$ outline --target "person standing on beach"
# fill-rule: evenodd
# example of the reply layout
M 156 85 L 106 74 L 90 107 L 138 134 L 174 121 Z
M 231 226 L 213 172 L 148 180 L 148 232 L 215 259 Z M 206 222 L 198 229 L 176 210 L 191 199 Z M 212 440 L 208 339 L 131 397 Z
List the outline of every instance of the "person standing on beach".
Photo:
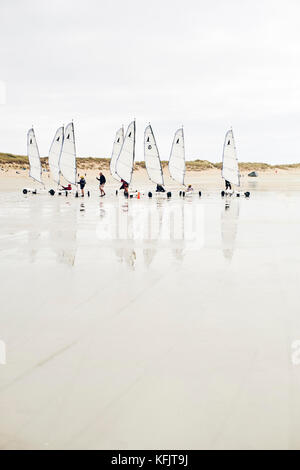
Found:
M 226 185 L 225 190 L 229 190 L 227 189 L 231 190 L 232 189 L 231 184 L 229 181 L 225 180 L 225 187 Z
M 106 182 L 106 179 L 102 172 L 100 172 L 99 177 L 100 178 L 95 178 L 99 181 L 100 197 L 105 196 L 106 193 L 104 191 L 104 186 Z
M 158 184 L 157 183 L 156 192 L 165 192 L 165 190 L 162 185 Z
M 128 183 L 125 180 L 121 179 L 122 186 L 121 184 L 120 190 L 122 190 L 123 188 L 124 192 L 124 196 L 127 197 L 129 196 L 129 190 L 128 192 L 129 187 Z
M 84 188 L 86 184 L 86 181 L 84 177 L 82 176 L 81 175 L 79 183 L 81 191 L 81 196 L 84 197 Z

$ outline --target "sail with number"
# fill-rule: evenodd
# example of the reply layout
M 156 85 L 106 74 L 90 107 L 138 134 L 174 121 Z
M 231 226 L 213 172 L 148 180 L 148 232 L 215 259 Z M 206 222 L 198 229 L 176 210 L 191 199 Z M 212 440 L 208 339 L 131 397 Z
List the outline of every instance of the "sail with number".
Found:
M 73 122 L 70 122 L 65 129 L 64 140 L 61 153 L 60 160 L 60 172 L 68 182 L 72 184 L 76 184 L 77 167 L 76 164 L 76 149 L 75 142 L 74 127 Z
M 136 126 L 134 120 L 128 127 L 116 164 L 116 172 L 119 177 L 126 182 L 130 184 L 132 177 L 135 155 L 135 142 Z
M 223 151 L 223 155 L 222 176 L 223 178 L 231 183 L 237 185 L 235 186 L 240 186 L 240 176 L 239 172 L 237 154 L 236 150 L 234 137 L 232 129 L 226 133 Z
M 180 184 L 184 185 L 185 171 L 185 154 L 184 137 L 183 128 L 179 128 L 176 132 L 174 137 L 170 156 L 169 161 L 169 171 L 172 178 Z
M 144 156 L 146 168 L 149 178 L 153 182 L 160 185 L 164 185 L 164 181 L 161 163 L 159 153 L 153 132 L 151 125 L 150 124 L 145 128 L 144 139 Z
M 120 178 L 116 172 L 116 166 L 117 160 L 121 150 L 124 140 L 124 131 L 123 127 L 117 131 L 114 142 L 110 164 L 110 170 L 111 174 L 116 180 L 120 181 Z
M 49 162 L 50 171 L 53 179 L 57 184 L 60 184 L 60 161 L 62 150 L 64 139 L 64 127 L 60 127 L 56 132 L 50 148 L 48 160 Z
M 43 184 L 42 179 L 42 170 L 40 156 L 38 147 L 35 135 L 34 129 L 33 128 L 28 131 L 27 138 L 27 153 L 29 161 L 30 169 L 29 176 L 33 178 L 35 180 Z

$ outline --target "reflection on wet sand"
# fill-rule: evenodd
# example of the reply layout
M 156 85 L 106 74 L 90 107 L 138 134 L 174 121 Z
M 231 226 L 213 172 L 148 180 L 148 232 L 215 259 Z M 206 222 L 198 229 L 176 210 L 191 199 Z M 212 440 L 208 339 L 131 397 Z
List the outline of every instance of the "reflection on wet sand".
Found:
M 137 256 L 135 250 L 126 248 L 122 247 L 124 248 L 117 248 L 115 249 L 115 253 L 119 262 L 121 263 L 125 263 L 129 269 L 134 270 Z
M 29 222 L 27 233 L 27 250 L 30 262 L 36 262 L 38 255 L 41 250 L 49 250 L 55 253 L 57 262 L 72 266 L 74 266 L 77 247 L 77 208 L 71 207 L 70 203 L 63 203 L 59 200 L 52 200 L 50 205 L 43 205 L 37 200 L 28 200 L 28 205 L 25 206 L 26 212 L 26 218 Z
M 91 201 L 83 203 L 76 200 L 67 200 L 59 198 L 49 200 L 43 205 L 39 199 L 29 199 L 24 206 L 24 216 L 29 221 L 27 231 L 27 244 L 28 252 L 31 262 L 36 262 L 39 251 L 43 250 L 43 256 L 49 251 L 56 254 L 56 258 L 58 263 L 74 266 L 77 252 L 97 244 L 100 249 L 112 249 L 116 256 L 118 262 L 123 262 L 131 270 L 136 268 L 137 261 L 141 260 L 146 267 L 150 267 L 154 260 L 159 250 L 171 254 L 174 259 L 181 262 L 184 258 L 187 246 L 191 239 L 191 233 L 195 233 L 197 228 L 193 223 L 195 213 L 194 209 L 198 210 L 197 206 L 182 200 L 171 202 L 167 200 L 138 201 L 109 200 L 100 202 L 98 206 Z
M 122 208 L 123 201 L 108 197 L 99 208 L 99 198 L 85 199 L 85 211 L 80 211 L 81 199 L 17 197 L 0 203 L 0 275 L 2 290 L 0 338 L 7 346 L 7 365 L 1 366 L 0 407 L 0 449 L 53 449 L 180 448 L 228 449 L 233 448 L 299 448 L 300 414 L 300 366 L 294 362 L 294 343 L 300 339 L 300 323 L 298 310 L 300 263 L 300 193 L 287 197 L 286 193 L 261 193 L 253 194 L 249 200 L 232 198 L 226 201 L 218 195 L 189 203 L 181 200 L 162 201 L 157 219 L 148 218 L 150 209 L 157 214 L 156 200 L 131 200 Z M 206 224 L 203 244 L 190 245 L 188 225 L 195 215 L 191 208 L 205 216 L 197 231 Z M 181 250 L 184 262 L 174 260 L 174 250 Z M 146 213 L 145 233 L 138 229 Z M 117 238 L 111 228 L 116 226 L 119 217 Z M 131 228 L 123 225 L 129 216 Z M 172 225 L 170 210 L 174 213 Z
M 146 235 L 147 240 L 150 245 L 148 247 L 144 248 L 143 252 L 144 262 L 147 267 L 149 267 L 153 261 L 157 252 L 158 239 L 153 240 L 153 232 L 154 228 L 152 222 L 151 214 L 149 211 L 148 216 L 148 231 Z M 156 202 L 156 208 L 159 222 L 158 226 L 158 230 L 157 237 L 160 238 L 161 234 L 162 223 L 163 217 L 163 202 L 159 198 Z M 151 242 L 152 239 L 152 244 Z
M 77 211 L 68 204 L 64 205 L 58 204 L 52 207 L 51 218 L 48 225 L 49 231 L 50 245 L 53 251 L 56 253 L 58 262 L 66 265 L 73 266 L 75 261 L 77 246 Z M 84 204 L 80 204 L 80 211 L 84 210 Z
M 30 228 L 27 233 L 28 241 L 28 253 L 30 262 L 35 263 L 38 252 L 39 244 L 42 242 L 40 241 L 41 235 L 41 228 L 39 222 L 43 215 L 43 206 L 39 204 L 35 205 L 29 204 L 28 207 L 28 219 L 31 220 Z
M 184 208 L 184 202 L 171 206 L 167 200 L 158 200 L 144 206 L 137 206 L 133 204 L 123 203 L 119 206 L 107 207 L 107 212 L 103 218 L 102 223 L 98 233 L 102 233 L 103 238 L 110 240 L 113 249 L 119 261 L 125 261 L 130 268 L 134 269 L 141 248 L 144 263 L 146 267 L 149 267 L 155 258 L 158 249 L 166 249 L 170 251 L 176 260 L 182 261 L 184 257 L 184 251 L 186 240 L 185 222 L 186 216 Z M 112 228 L 111 236 L 108 236 L 109 228 L 110 224 Z M 110 215 L 107 214 L 113 209 Z M 104 209 L 102 208 L 102 216 Z
M 179 229 L 180 233 L 179 238 L 180 242 L 175 244 L 173 240 L 173 245 L 175 245 L 172 250 L 173 255 L 176 260 L 179 261 L 183 261 L 184 257 L 184 250 L 185 228 L 185 219 L 184 206 L 183 203 L 179 209 Z M 173 231 L 174 234 L 174 218 L 171 218 L 172 221 L 171 232 Z M 174 240 L 174 237 L 171 238 Z
M 99 215 L 100 219 L 101 219 L 105 218 L 106 214 L 105 207 L 103 206 L 105 206 L 103 202 L 101 201 L 100 200 L 99 207 Z
M 221 225 L 222 245 L 224 257 L 231 262 L 234 252 L 237 233 L 239 213 L 239 198 L 232 198 L 228 197 L 225 201 L 225 205 L 221 217 Z

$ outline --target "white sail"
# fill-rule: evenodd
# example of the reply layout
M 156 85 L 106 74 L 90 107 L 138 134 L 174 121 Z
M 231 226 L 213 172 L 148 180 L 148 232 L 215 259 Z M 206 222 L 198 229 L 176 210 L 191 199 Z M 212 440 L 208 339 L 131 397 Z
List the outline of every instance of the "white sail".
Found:
M 119 177 L 130 185 L 133 170 L 135 154 L 135 136 L 136 130 L 135 121 L 133 121 L 128 127 L 124 141 L 119 155 L 117 159 L 116 166 L 116 172 Z
M 36 140 L 34 129 L 33 128 L 28 131 L 27 138 L 27 152 L 29 161 L 30 169 L 29 176 L 33 178 L 35 180 L 43 184 L 42 181 L 42 170 L 40 156 L 39 151 Z
M 240 186 L 240 176 L 239 172 L 237 155 L 236 150 L 233 132 L 234 131 L 230 130 L 226 133 L 223 151 L 223 155 L 222 176 L 223 178 L 231 183 L 237 185 L 235 186 Z
M 173 142 L 169 162 L 169 171 L 172 178 L 180 184 L 184 185 L 185 171 L 185 156 L 184 137 L 183 128 L 181 128 L 176 131 Z
M 76 149 L 75 142 L 74 127 L 73 123 L 69 123 L 65 129 L 64 141 L 61 153 L 60 162 L 60 172 L 68 182 L 72 184 L 76 184 L 77 167 L 76 166 Z
M 60 127 L 56 132 L 52 143 L 50 148 L 48 160 L 51 173 L 53 180 L 58 184 L 60 184 L 60 161 L 64 139 L 64 127 Z
M 110 164 L 110 170 L 111 174 L 116 180 L 120 181 L 120 179 L 117 173 L 116 172 L 116 163 L 122 147 L 124 140 L 124 131 L 123 127 L 117 131 L 113 146 L 112 154 Z
M 145 130 L 144 137 L 144 155 L 145 163 L 149 179 L 155 183 L 160 185 L 164 185 L 164 181 L 160 158 L 157 146 L 151 125 L 148 125 Z

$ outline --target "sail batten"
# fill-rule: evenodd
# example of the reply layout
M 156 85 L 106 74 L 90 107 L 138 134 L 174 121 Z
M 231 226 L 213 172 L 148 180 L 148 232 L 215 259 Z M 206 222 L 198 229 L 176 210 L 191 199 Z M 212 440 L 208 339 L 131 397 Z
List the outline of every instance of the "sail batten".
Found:
M 30 167 L 30 169 L 29 176 L 35 180 L 43 184 L 42 179 L 42 169 L 41 164 L 40 155 L 36 139 L 34 129 L 32 128 L 28 131 L 27 138 L 27 153 L 29 161 Z
M 120 177 L 118 175 L 116 171 L 116 166 L 117 160 L 121 150 L 124 140 L 124 131 L 123 127 L 117 131 L 114 142 L 110 164 L 110 170 L 111 174 L 116 180 L 120 181 Z
M 116 172 L 119 178 L 130 184 L 132 177 L 135 155 L 135 138 L 136 130 L 135 121 L 133 121 L 128 127 L 121 149 L 116 162 Z
M 164 181 L 161 163 L 158 149 L 154 135 L 151 125 L 148 125 L 145 130 L 144 137 L 144 156 L 146 168 L 148 175 L 149 179 L 156 184 L 164 185 Z
M 76 162 L 76 149 L 75 140 L 74 127 L 73 122 L 70 122 L 65 129 L 63 146 L 62 147 L 59 166 L 60 167 L 60 171 L 63 176 L 68 182 L 72 184 L 76 184 L 77 169 Z
M 180 184 L 184 185 L 185 171 L 186 171 L 185 162 L 185 154 L 184 135 L 183 128 L 179 128 L 176 132 L 174 137 L 169 160 L 169 171 L 172 178 L 173 179 Z
M 223 150 L 222 178 L 237 186 L 240 186 L 240 175 L 238 165 L 237 153 L 236 150 L 235 141 L 232 129 L 226 133 Z
M 60 160 L 63 146 L 64 138 L 64 127 L 60 127 L 56 132 L 49 151 L 49 158 L 48 156 L 50 170 L 53 180 L 58 184 L 60 184 Z

